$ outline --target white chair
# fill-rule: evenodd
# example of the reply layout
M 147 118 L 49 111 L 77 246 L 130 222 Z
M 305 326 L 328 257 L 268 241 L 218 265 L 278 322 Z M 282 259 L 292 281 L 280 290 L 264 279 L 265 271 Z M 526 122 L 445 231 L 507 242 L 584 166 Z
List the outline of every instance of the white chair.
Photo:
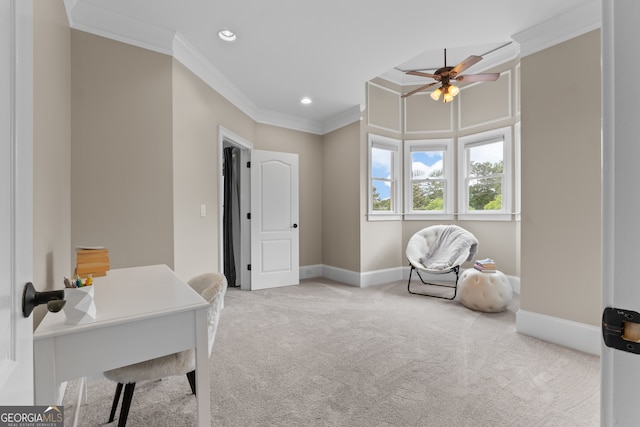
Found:
M 408 284 L 408 293 L 452 300 L 456 297 L 460 266 L 466 261 L 470 261 L 478 250 L 478 241 L 472 233 L 458 226 L 452 225 L 437 225 L 424 228 L 417 232 L 409 239 L 406 250 L 406 255 L 411 267 Z M 453 288 L 453 295 L 449 296 L 429 293 L 415 292 L 412 288 L 411 279 L 414 269 L 423 285 L 442 286 Z M 425 281 L 421 273 L 432 274 L 440 274 L 455 273 L 455 281 L 447 281 L 447 283 L 434 283 Z
M 183 351 L 104 372 L 105 377 L 118 383 L 108 423 L 113 421 L 122 389 L 124 384 L 124 394 L 118 423 L 118 427 L 125 427 L 136 383 L 142 381 L 151 381 L 176 375 L 186 375 L 193 394 L 196 394 L 195 379 L 195 352 L 193 348 Z M 209 335 L 208 344 L 209 356 L 212 350 L 219 319 L 227 286 L 227 282 L 224 275 L 216 273 L 207 273 L 195 277 L 189 280 L 188 284 L 206 300 L 211 304 L 208 313 L 208 331 Z

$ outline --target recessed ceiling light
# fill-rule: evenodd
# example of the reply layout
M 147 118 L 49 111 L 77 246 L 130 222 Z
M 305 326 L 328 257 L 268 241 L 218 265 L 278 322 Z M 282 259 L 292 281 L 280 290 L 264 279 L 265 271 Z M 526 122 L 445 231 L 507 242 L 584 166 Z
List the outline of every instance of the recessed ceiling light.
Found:
M 309 97 L 305 97 L 301 98 L 300 102 L 305 105 L 311 104 L 313 102 L 311 98 Z
M 232 31 L 225 29 L 221 30 L 220 30 L 218 34 L 221 39 L 225 41 L 229 41 L 230 42 L 235 40 L 236 39 L 236 35 Z

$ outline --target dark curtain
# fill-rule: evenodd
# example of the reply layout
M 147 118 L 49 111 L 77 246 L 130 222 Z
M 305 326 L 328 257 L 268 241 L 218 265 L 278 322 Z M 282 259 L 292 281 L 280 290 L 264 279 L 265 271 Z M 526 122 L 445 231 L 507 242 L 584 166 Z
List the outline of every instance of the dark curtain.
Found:
M 234 195 L 237 178 L 235 174 L 233 147 L 226 147 L 224 150 L 224 201 L 223 224 L 224 264 L 224 274 L 230 287 L 238 286 L 236 282 L 236 275 L 234 241 L 234 213 L 237 209 L 237 199 Z

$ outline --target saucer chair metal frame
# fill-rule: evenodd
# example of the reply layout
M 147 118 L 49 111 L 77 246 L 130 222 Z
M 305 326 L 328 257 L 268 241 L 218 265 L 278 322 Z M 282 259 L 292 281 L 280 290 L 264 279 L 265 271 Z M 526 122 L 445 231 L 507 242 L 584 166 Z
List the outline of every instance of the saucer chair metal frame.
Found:
M 461 265 L 465 262 L 471 260 L 477 251 L 478 243 L 474 236 L 468 231 L 456 226 L 437 225 L 425 228 L 415 233 L 410 239 L 407 245 L 406 251 L 406 255 L 410 265 L 410 271 L 407 289 L 410 294 L 453 300 L 457 295 L 458 283 Z M 445 268 L 441 269 L 428 269 L 421 263 L 420 258 L 426 255 L 439 238 L 442 232 L 452 227 L 466 234 L 468 238 L 475 240 L 475 244 L 471 244 L 464 250 L 462 250 L 459 256 Z M 443 287 L 453 289 L 453 295 L 449 296 L 427 293 L 423 293 L 412 291 L 411 286 L 411 281 L 414 270 L 423 285 Z M 446 283 L 435 283 L 431 281 L 426 281 L 421 274 L 421 272 L 429 274 L 444 274 L 455 273 L 455 281 L 446 281 Z
M 457 265 L 447 270 L 428 270 L 424 268 L 420 269 L 411 264 L 411 268 L 407 288 L 410 294 L 426 296 L 450 300 L 456 299 L 457 291 L 457 287 L 459 276 L 460 265 Z M 414 270 L 415 270 L 422 284 L 426 285 L 444 287 L 453 289 L 453 295 L 449 297 L 441 295 L 416 292 L 411 290 L 411 278 Z M 433 274 L 445 274 L 453 272 L 455 273 L 455 281 L 452 287 L 448 282 L 447 284 L 441 283 L 437 283 L 426 281 L 424 279 L 420 273 L 420 270 Z

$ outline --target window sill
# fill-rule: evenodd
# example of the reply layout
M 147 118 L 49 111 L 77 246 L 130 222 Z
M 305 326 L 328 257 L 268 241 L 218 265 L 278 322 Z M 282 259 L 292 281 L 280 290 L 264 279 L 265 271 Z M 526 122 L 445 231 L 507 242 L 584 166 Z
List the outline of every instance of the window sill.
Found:
M 411 214 L 405 214 L 404 217 L 405 220 L 454 220 L 455 218 L 454 214 L 440 213 L 433 213 L 429 214 L 423 213 L 413 213 Z
M 477 212 L 479 213 L 474 213 L 458 214 L 458 220 L 481 221 L 512 221 L 512 214 L 508 213 L 483 213 Z
M 398 214 L 392 213 L 393 214 L 373 213 L 369 213 L 368 216 L 368 221 L 401 221 L 402 219 L 402 214 Z

